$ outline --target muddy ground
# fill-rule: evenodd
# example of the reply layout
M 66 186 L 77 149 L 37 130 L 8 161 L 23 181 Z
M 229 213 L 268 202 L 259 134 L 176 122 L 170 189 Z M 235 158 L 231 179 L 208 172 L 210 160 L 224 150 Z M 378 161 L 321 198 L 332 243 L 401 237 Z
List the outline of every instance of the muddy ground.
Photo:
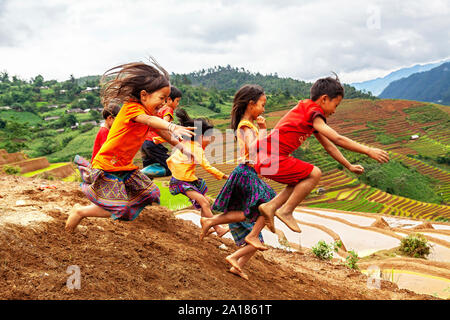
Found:
M 76 183 L 35 179 L 0 175 L 0 299 L 185 299 L 189 300 L 224 299 L 238 300 L 269 299 L 303 300 L 320 299 L 436 299 L 431 296 L 418 294 L 404 289 L 400 290 L 394 283 L 381 281 L 381 289 L 368 289 L 366 276 L 337 263 L 320 261 L 309 252 L 288 252 L 277 249 L 259 252 L 245 266 L 250 282 L 228 272 L 229 266 L 223 258 L 236 249 L 232 240 L 210 236 L 202 242 L 198 240 L 199 229 L 193 223 L 176 218 L 172 212 L 163 207 L 147 207 L 134 222 L 114 221 L 110 219 L 92 218 L 83 220 L 74 235 L 64 232 L 64 226 L 69 210 L 76 204 L 89 204 Z M 80 267 L 80 289 L 70 289 L 67 285 L 70 266 Z M 50 221 L 30 222 L 30 215 L 37 218 L 46 215 L 51 217 Z M 57 189 L 38 190 L 42 184 L 53 184 Z M 27 221 L 20 221 L 23 216 L 28 216 Z M 218 248 L 224 242 L 226 249 Z

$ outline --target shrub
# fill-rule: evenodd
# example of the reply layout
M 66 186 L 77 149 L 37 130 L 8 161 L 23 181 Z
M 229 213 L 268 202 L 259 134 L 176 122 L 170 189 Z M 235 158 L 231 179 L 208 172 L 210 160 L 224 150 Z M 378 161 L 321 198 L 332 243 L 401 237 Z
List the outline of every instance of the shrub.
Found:
M 360 258 L 359 258 L 357 253 L 352 250 L 348 252 L 349 254 L 346 258 L 346 260 L 345 265 L 350 268 L 353 269 L 359 270 L 359 268 L 357 265 L 357 263 Z
M 333 256 L 333 251 L 337 252 L 338 250 L 342 245 L 342 243 L 338 240 L 331 244 L 327 244 L 325 241 L 321 240 L 313 247 L 312 246 L 312 251 L 319 259 L 324 260 L 331 260 Z
M 16 166 L 5 165 L 3 166 L 3 170 L 6 174 L 15 175 L 20 174 L 21 170 L 21 168 Z
M 411 257 L 420 258 L 426 258 L 430 253 L 430 246 L 427 239 L 423 235 L 419 233 L 414 233 L 416 234 L 411 234 L 401 240 L 401 244 L 399 250 L 403 254 Z

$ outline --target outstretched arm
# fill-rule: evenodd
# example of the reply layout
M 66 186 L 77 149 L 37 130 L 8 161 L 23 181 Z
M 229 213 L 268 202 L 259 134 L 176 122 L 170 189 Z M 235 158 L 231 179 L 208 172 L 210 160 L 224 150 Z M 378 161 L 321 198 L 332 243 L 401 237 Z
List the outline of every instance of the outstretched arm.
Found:
M 353 165 L 345 158 L 337 147 L 327 138 L 321 134 L 319 133 L 315 133 L 314 135 L 324 148 L 334 159 L 340 163 L 345 167 L 352 172 L 357 174 L 361 174 L 364 172 L 364 168 L 360 165 Z
M 132 119 L 135 120 L 133 121 L 145 124 L 157 130 L 164 129 L 169 131 L 175 135 L 175 137 L 179 137 L 183 135 L 188 136 L 195 136 L 195 134 L 192 130 L 196 127 L 185 127 L 177 125 L 173 123 L 168 122 L 158 117 L 154 116 L 150 116 L 145 114 L 141 114 Z
M 360 153 L 365 154 L 371 158 L 381 163 L 389 162 L 389 156 L 387 152 L 381 149 L 368 147 L 354 141 L 346 137 L 339 134 L 325 123 L 322 117 L 316 117 L 313 121 L 313 127 L 317 130 L 319 134 L 323 136 L 336 145 L 337 145 L 351 151 Z

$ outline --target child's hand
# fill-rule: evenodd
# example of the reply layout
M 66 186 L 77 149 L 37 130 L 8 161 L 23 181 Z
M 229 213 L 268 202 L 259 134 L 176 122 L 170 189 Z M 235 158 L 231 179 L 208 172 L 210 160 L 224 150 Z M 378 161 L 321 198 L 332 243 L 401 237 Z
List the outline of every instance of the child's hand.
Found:
M 224 174 L 222 179 L 226 180 L 230 177 L 229 176 L 225 174 L 225 176 Z
M 169 131 L 171 131 L 173 135 L 178 139 L 183 137 L 184 136 L 191 137 L 197 135 L 192 131 L 196 129 L 196 127 L 185 127 L 177 125 L 174 125 L 173 130 L 170 130 L 170 128 L 169 126 Z
M 259 115 L 256 119 L 256 122 L 259 128 L 262 129 L 266 129 L 266 121 L 264 117 L 260 116 Z
M 381 163 L 385 163 L 389 161 L 389 156 L 387 152 L 381 149 L 375 148 L 370 148 L 370 149 L 367 155 L 371 158 Z
M 364 167 L 363 167 L 360 165 L 352 165 L 347 169 L 354 173 L 359 174 L 365 173 L 364 172 Z

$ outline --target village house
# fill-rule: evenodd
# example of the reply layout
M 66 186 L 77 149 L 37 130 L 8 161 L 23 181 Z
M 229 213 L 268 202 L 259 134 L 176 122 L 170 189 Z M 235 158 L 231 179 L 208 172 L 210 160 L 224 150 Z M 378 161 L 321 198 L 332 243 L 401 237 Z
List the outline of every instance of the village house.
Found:
M 83 113 L 83 109 L 78 108 L 74 108 L 72 109 L 67 110 L 64 112 L 69 113 Z
M 48 117 L 44 118 L 44 121 L 48 121 L 60 119 L 60 116 L 50 116 L 52 117 Z

